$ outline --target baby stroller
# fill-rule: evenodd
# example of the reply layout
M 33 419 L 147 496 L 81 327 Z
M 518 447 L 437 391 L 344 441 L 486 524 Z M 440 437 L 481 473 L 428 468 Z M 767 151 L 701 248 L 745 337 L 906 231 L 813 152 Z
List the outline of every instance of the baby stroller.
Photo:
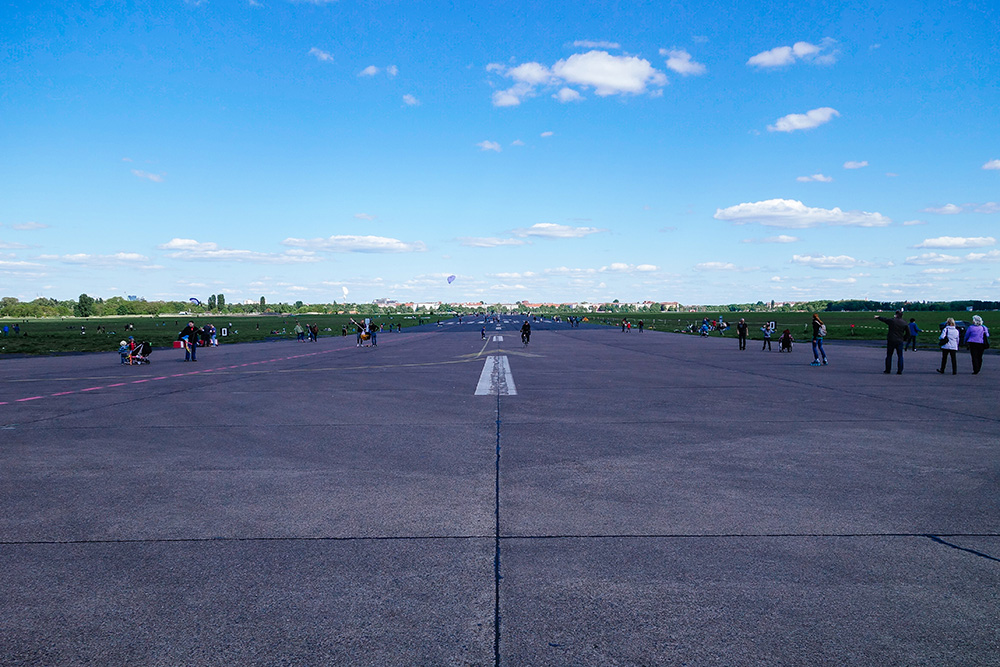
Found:
M 785 329 L 779 339 L 779 352 L 791 352 L 792 350 L 793 337 L 789 329 Z
M 152 348 L 150 341 L 143 341 L 138 343 L 129 356 L 129 361 L 130 365 L 150 364 L 149 355 L 151 354 Z

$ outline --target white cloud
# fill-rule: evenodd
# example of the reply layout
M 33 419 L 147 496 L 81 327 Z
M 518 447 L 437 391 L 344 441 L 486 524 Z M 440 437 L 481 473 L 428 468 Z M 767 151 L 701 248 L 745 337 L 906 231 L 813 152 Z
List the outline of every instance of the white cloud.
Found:
M 334 58 L 330 53 L 320 49 L 316 47 L 312 47 L 308 53 L 313 56 L 317 58 L 320 62 L 333 62 Z
M 279 253 L 264 253 L 246 250 L 221 248 L 215 242 L 201 242 L 191 239 L 174 238 L 169 242 L 159 245 L 159 249 L 169 251 L 168 256 L 175 259 L 191 261 L 200 260 L 228 261 L 284 264 L 289 263 L 303 263 L 320 261 L 313 253 L 296 250 Z
M 974 210 L 978 213 L 983 213 L 987 214 L 1000 212 L 1000 203 L 994 202 L 987 202 L 977 206 Z
M 160 174 L 149 173 L 141 170 L 134 169 L 130 172 L 140 178 L 152 181 L 158 183 L 163 182 L 164 178 L 164 175 Z
M 796 178 L 797 181 L 802 182 L 832 182 L 834 179 L 831 177 L 826 176 L 820 173 L 809 176 L 800 176 Z
M 515 140 L 510 144 L 513 146 L 526 146 L 525 142 L 519 139 Z
M 791 47 L 787 46 L 780 46 L 757 54 L 751 57 L 745 64 L 761 68 L 767 68 L 783 66 L 795 62 L 795 57 Z
M 613 56 L 604 51 L 595 51 L 579 54 L 575 54 L 566 59 L 558 61 L 551 69 L 554 74 L 569 83 L 594 88 L 597 96 L 608 96 L 618 94 L 639 94 L 645 92 L 648 86 L 663 87 L 667 82 L 665 75 L 652 67 L 649 61 L 633 56 Z
M 59 256 L 42 256 L 46 259 L 54 259 L 67 264 L 73 264 L 93 266 L 126 265 L 149 261 L 148 257 L 135 253 L 120 252 L 110 255 L 94 255 L 83 253 L 70 254 Z
M 6 242 L 0 241 L 0 249 L 22 249 L 30 247 L 20 243 Z
M 282 241 L 282 245 L 298 248 L 304 248 L 310 251 L 318 251 L 340 253 L 397 253 L 420 252 L 427 250 L 423 242 L 406 242 L 393 238 L 368 235 L 363 236 L 355 235 L 334 235 L 327 238 L 306 239 L 288 238 Z
M 982 169 L 987 170 L 1000 170 L 1000 159 L 994 159 L 985 163 L 982 167 Z
M 49 227 L 49 225 L 44 224 L 32 221 L 28 222 L 15 224 L 10 225 L 11 229 L 24 231 L 37 230 L 44 229 Z
M 917 248 L 956 249 L 977 248 L 991 246 L 996 244 L 996 239 L 993 237 L 959 237 L 944 236 L 935 238 L 927 239 L 922 242 L 912 247 Z
M 369 77 L 377 75 L 380 71 L 379 68 L 373 65 L 370 65 L 362 70 L 358 75 L 360 77 Z
M 607 41 L 576 40 L 578 41 L 573 42 L 573 46 L 577 48 L 602 49 L 610 49 L 619 50 L 621 47 L 619 43 Z
M 701 271 L 736 271 L 740 269 L 733 263 L 713 261 L 714 262 L 704 262 L 695 265 L 694 269 Z
M 389 77 L 395 77 L 398 73 L 398 67 L 394 65 L 390 65 L 386 68 L 386 72 Z
M 840 116 L 839 112 L 832 108 L 828 107 L 823 107 L 808 111 L 804 114 L 789 114 L 777 120 L 774 125 L 768 125 L 767 130 L 773 132 L 791 132 L 801 130 L 813 129 L 830 121 L 832 118 Z
M 521 239 L 489 237 L 462 237 L 458 239 L 464 247 L 477 247 L 484 248 L 510 246 L 519 246 L 528 243 Z
M 563 87 L 558 92 L 553 95 L 554 98 L 563 103 L 583 101 L 585 98 L 577 91 L 567 87 Z
M 368 221 L 372 221 L 376 219 L 376 216 L 370 214 L 364 213 L 356 213 L 353 217 L 357 219 Z
M 488 151 L 501 152 L 502 148 L 498 142 L 485 140 L 476 144 L 475 144 L 482 151 Z
M 793 263 L 821 269 L 851 269 L 861 266 L 865 266 L 868 264 L 858 260 L 850 256 L 844 255 L 833 256 L 821 255 L 793 255 L 791 262 Z
M 983 253 L 970 253 L 966 255 L 964 259 L 971 262 L 993 262 L 1000 261 L 1000 250 L 993 250 Z
M 680 49 L 674 49 L 670 50 L 660 49 L 660 56 L 669 56 L 666 62 L 668 68 L 684 76 L 704 74 L 707 70 L 705 65 L 692 60 L 692 56 L 686 50 Z
M 538 87 L 561 86 L 553 97 L 562 102 L 579 101 L 583 99 L 579 92 L 568 86 L 573 85 L 593 89 L 598 96 L 637 94 L 643 93 L 652 88 L 660 88 L 667 83 L 666 76 L 651 66 L 648 61 L 634 56 L 616 56 L 600 50 L 592 50 L 585 53 L 579 53 L 558 61 L 550 68 L 540 63 L 532 62 L 509 68 L 497 63 L 490 63 L 486 68 L 488 72 L 499 74 L 516 82 L 509 88 L 495 91 L 492 96 L 494 107 L 516 106 L 526 99 L 536 96 Z
M 922 210 L 926 212 L 944 215 L 952 215 L 960 213 L 963 211 L 963 207 L 950 203 L 940 207 L 929 207 Z
M 599 271 L 604 272 L 633 273 L 638 272 L 643 273 L 654 272 L 658 270 L 657 266 L 649 264 L 644 264 L 636 265 L 625 263 L 613 263 L 608 266 L 602 267 Z
M 520 237 L 563 238 L 581 238 L 589 235 L 606 231 L 606 230 L 590 227 L 574 227 L 552 223 L 538 223 L 528 228 L 521 228 L 513 230 L 513 234 Z
M 551 81 L 553 75 L 547 67 L 536 62 L 528 62 L 508 70 L 506 76 L 520 82 L 526 83 L 532 85 L 542 85 Z
M 876 212 L 854 211 L 844 211 L 839 208 L 828 209 L 808 207 L 798 200 L 773 199 L 757 202 L 743 203 L 723 209 L 716 209 L 715 219 L 732 221 L 740 224 L 755 222 L 768 226 L 795 229 L 802 229 L 825 225 L 836 226 L 882 227 L 891 224 L 891 219 Z
M 910 265 L 948 264 L 955 264 L 963 262 L 961 258 L 957 256 L 938 253 L 925 253 L 918 256 L 907 257 L 904 263 Z
M 902 226 L 915 226 L 928 224 L 926 222 L 918 219 L 913 219 L 915 220 L 910 220 L 902 222 Z
M 847 161 L 843 164 L 843 168 L 848 169 L 860 169 L 868 166 L 869 165 L 868 161 Z
M 551 137 L 555 134 L 551 131 L 545 131 L 540 134 L 540 137 L 546 138 Z
M 410 94 L 404 94 L 402 99 L 407 106 L 416 106 L 420 105 L 419 99 Z
M 930 275 L 944 275 L 954 273 L 958 270 L 957 269 L 951 268 L 930 268 L 921 270 L 920 273 Z
M 741 243 L 754 243 L 777 244 L 793 243 L 800 241 L 799 237 L 787 235 L 776 235 L 778 236 L 767 237 L 760 239 L 744 239 Z
M 840 52 L 834 48 L 837 41 L 830 38 L 824 38 L 819 46 L 805 41 L 796 42 L 793 46 L 781 46 L 756 54 L 749 59 L 746 64 L 759 68 L 773 68 L 789 65 L 800 59 L 820 65 L 830 65 L 836 62 Z

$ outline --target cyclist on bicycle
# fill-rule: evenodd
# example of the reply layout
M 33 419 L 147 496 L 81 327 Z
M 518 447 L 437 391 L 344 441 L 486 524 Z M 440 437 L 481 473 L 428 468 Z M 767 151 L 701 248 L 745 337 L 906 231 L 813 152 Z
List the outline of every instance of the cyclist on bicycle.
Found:
M 529 343 L 531 332 L 531 327 L 528 321 L 525 320 L 521 328 L 521 336 L 522 342 L 525 346 Z

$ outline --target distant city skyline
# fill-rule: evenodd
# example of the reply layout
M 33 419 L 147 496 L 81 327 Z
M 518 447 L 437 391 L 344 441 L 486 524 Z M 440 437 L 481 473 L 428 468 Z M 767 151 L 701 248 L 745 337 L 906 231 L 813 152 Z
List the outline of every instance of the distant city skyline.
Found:
M 856 2 L 832 2 L 815 8 L 767 2 L 739 8 L 667 3 L 593 3 L 584 9 L 554 2 L 462 7 L 327 0 L 178 0 L 152 8 L 13 1 L 0 30 L 0 297 L 74 299 L 80 294 L 178 300 L 223 293 L 231 304 L 262 297 L 273 302 L 537 302 L 677 301 L 685 305 L 853 299 L 914 300 L 1000 299 L 1000 58 L 996 47 L 1000 10 L 992 3 L 964 7 L 927 1 L 867 10 Z

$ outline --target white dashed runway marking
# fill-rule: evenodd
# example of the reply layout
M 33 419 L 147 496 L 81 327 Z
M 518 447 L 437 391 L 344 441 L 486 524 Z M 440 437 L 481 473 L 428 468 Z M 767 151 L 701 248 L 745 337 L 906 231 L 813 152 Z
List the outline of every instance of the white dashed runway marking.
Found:
M 508 361 L 507 356 L 503 355 L 487 357 L 474 395 L 516 395 L 517 393 Z

